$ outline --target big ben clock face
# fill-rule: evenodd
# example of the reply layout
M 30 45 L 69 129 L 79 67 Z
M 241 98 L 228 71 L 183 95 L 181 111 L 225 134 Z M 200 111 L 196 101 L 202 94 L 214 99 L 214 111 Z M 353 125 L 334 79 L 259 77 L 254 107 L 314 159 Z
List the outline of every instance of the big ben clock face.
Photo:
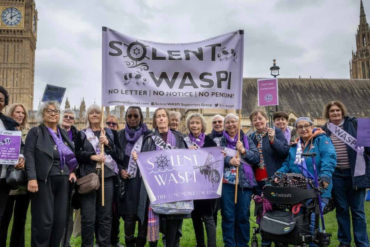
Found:
M 16 26 L 21 22 L 22 16 L 21 12 L 16 8 L 14 7 L 11 7 L 4 9 L 1 14 L 1 19 L 4 24 L 8 26 Z

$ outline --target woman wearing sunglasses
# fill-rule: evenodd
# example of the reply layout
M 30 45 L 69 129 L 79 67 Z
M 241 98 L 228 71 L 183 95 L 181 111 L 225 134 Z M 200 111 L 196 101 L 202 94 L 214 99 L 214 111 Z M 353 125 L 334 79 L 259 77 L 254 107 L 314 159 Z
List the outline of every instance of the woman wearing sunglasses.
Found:
M 107 127 L 113 130 L 117 131 L 119 130 L 119 126 L 117 117 L 113 115 L 109 115 L 106 119 L 106 123 Z
M 224 117 L 218 114 L 212 118 L 212 130 L 210 134 L 208 136 L 218 145 L 216 146 L 220 146 L 220 141 L 223 136 L 224 124 Z
M 120 172 L 121 178 L 124 179 L 124 185 L 125 193 L 121 197 L 119 202 L 120 214 L 125 221 L 125 225 L 124 229 L 125 233 L 125 241 L 127 247 L 138 246 L 144 246 L 146 241 L 146 225 L 142 224 L 138 221 L 137 212 L 140 188 L 142 178 L 137 173 L 135 177 L 129 177 L 127 170 L 132 150 L 136 141 L 142 136 L 147 134 L 150 132 L 143 121 L 143 115 L 140 107 L 134 107 L 132 106 L 127 109 L 125 117 L 126 126 L 118 134 L 123 157 L 123 168 Z M 138 229 L 137 238 L 135 235 L 136 222 L 138 222 Z

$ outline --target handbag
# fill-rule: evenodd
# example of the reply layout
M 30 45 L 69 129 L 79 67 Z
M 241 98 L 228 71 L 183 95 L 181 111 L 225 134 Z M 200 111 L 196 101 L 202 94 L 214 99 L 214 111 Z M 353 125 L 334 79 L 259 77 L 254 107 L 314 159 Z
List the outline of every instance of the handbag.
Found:
M 18 187 L 26 184 L 26 177 L 25 170 L 23 169 L 15 169 L 15 166 L 11 165 L 9 165 L 6 172 L 6 182 L 11 188 L 12 189 L 17 189 Z
M 155 204 L 151 204 L 151 207 L 155 213 L 159 214 L 170 215 L 189 214 L 193 211 L 194 207 L 193 201 L 191 200 L 187 200 L 185 201 L 181 201 L 166 203 Z
M 81 194 L 86 194 L 91 192 L 100 188 L 100 183 L 99 176 L 95 173 L 90 173 L 78 179 L 77 180 L 78 192 Z

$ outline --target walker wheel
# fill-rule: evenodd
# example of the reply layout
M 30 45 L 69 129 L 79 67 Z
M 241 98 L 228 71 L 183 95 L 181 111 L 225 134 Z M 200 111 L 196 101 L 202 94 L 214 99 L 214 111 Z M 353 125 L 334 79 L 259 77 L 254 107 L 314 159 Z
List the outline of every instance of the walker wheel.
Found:
M 252 241 L 251 243 L 251 247 L 258 247 L 258 242 L 256 241 Z

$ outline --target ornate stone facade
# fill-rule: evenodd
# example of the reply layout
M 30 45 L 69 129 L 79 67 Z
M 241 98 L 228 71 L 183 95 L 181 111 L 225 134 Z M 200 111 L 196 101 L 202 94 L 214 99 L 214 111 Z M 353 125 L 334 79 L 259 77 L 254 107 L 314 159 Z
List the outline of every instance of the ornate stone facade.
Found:
M 34 83 L 35 54 L 37 35 L 37 12 L 34 0 L 0 0 L 0 84 L 6 88 L 10 95 L 10 103 L 20 102 L 24 104 L 30 111 L 33 107 Z
M 352 60 L 350 63 L 350 78 L 355 79 L 370 79 L 370 31 L 369 26 L 367 22 L 362 0 L 361 0 L 360 9 L 360 22 L 358 26 L 356 37 L 356 51 L 352 53 Z

